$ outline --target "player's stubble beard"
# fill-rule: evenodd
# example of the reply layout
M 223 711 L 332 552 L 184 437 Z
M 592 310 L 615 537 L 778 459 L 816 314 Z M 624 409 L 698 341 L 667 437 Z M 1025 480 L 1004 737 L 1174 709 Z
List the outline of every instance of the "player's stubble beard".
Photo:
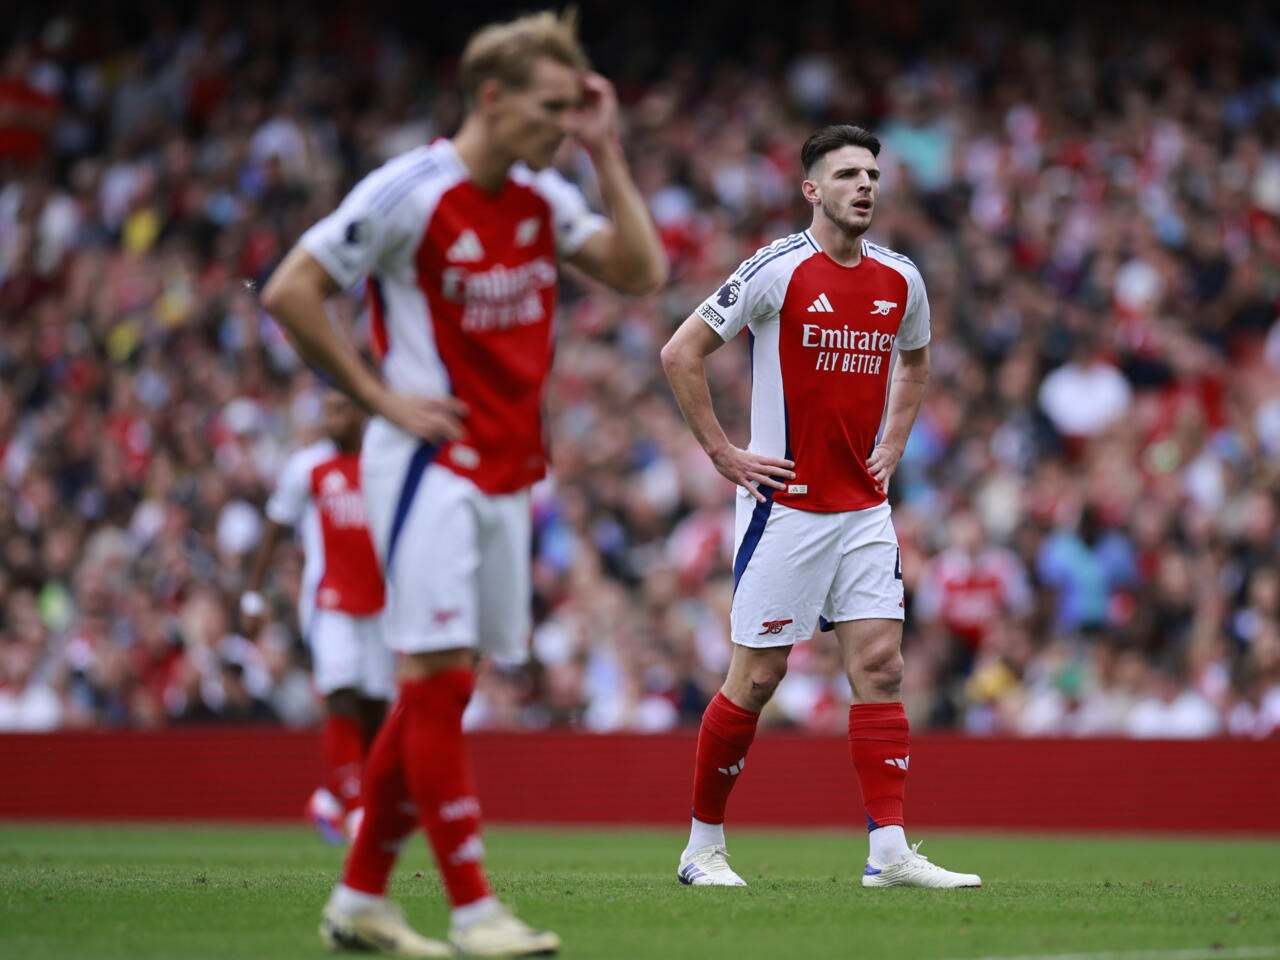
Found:
M 841 216 L 838 208 L 833 204 L 830 205 L 825 198 L 820 201 L 820 207 L 824 216 L 838 229 L 851 240 L 857 240 L 869 229 L 874 213 L 874 202 L 871 210 L 867 214 L 864 223 L 855 223 L 849 215 Z

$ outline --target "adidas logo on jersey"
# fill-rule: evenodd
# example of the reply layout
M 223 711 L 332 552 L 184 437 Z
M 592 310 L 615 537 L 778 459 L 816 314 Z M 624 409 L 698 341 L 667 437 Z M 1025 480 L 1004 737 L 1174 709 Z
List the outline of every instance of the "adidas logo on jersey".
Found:
M 518 222 L 515 233 L 515 242 L 518 247 L 524 247 L 532 245 L 537 239 L 542 220 L 538 217 L 530 217 Z
M 469 229 L 464 231 L 446 253 L 446 258 L 452 262 L 475 262 L 484 258 L 485 252 L 474 231 Z
M 807 309 L 807 312 L 834 312 L 833 308 L 828 299 L 825 293 L 821 293 Z

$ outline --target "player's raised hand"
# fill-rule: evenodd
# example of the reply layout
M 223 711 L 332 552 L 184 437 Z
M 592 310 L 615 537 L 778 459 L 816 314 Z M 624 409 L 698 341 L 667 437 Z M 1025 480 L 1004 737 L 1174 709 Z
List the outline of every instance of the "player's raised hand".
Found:
M 582 81 L 582 99 L 578 108 L 574 130 L 577 137 L 588 150 L 594 153 L 619 135 L 619 114 L 617 98 L 613 85 L 608 79 L 597 73 L 591 72 L 584 75 Z
M 745 488 L 757 501 L 764 502 L 765 497 L 758 488 L 762 486 L 785 491 L 787 480 L 794 479 L 794 462 L 786 459 L 764 456 L 730 445 L 710 456 L 718 472 L 736 484 Z
M 462 419 L 467 415 L 467 406 L 454 396 L 416 396 L 388 392 L 376 411 L 406 431 L 434 443 L 460 439 L 464 433 Z
M 879 491 L 887 494 L 888 483 L 900 460 L 902 452 L 884 443 L 877 443 L 867 461 L 867 468 Z

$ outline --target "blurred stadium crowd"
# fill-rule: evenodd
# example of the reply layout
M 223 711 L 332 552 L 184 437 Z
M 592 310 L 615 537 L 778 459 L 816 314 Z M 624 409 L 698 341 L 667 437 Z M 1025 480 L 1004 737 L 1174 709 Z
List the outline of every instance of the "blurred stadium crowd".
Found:
M 657 359 L 668 333 L 757 246 L 806 222 L 797 153 L 804 136 L 825 121 L 858 121 L 883 137 L 884 192 L 871 237 L 913 257 L 925 276 L 933 311 L 933 385 L 892 488 L 908 591 L 906 701 L 915 727 L 994 735 L 1280 736 L 1280 17 L 1260 2 L 1221 19 L 1180 6 L 1113 12 L 1076 5 L 1041 24 L 1004 21 L 965 5 L 848 3 L 796 18 L 767 5 L 699 4 L 675 43 L 659 17 L 587 4 L 583 30 L 600 68 L 616 81 L 627 112 L 627 147 L 673 263 L 673 281 L 657 296 L 631 301 L 568 282 L 549 403 L 555 475 L 536 489 L 536 626 L 530 667 L 486 666 L 467 721 L 473 726 L 657 731 L 695 723 L 727 666 L 733 488 L 713 471 L 676 411 Z M 240 636 L 237 603 L 260 532 L 262 505 L 286 453 L 316 436 L 321 390 L 253 296 L 280 256 L 362 174 L 396 152 L 452 130 L 460 114 L 448 57 L 415 45 L 414 30 L 347 5 L 319 15 L 306 8 L 207 2 L 185 13 L 161 6 L 112 28 L 63 12 L 9 24 L 0 81 L 0 730 L 270 720 L 305 726 L 318 716 L 294 613 L 301 561 L 296 546 L 282 547 L 271 568 L 269 624 L 253 639 Z M 817 731 L 843 731 L 847 688 L 831 634 L 798 647 L 766 722 Z M 716 404 L 737 442 L 746 441 L 750 370 L 745 342 L 712 356 Z M 360 291 L 335 305 L 335 323 L 365 337 Z M 592 195 L 590 163 L 567 149 L 561 166 Z

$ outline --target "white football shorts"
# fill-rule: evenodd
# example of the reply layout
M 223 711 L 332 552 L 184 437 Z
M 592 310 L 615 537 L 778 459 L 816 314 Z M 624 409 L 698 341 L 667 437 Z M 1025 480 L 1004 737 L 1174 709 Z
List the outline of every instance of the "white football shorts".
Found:
M 311 614 L 306 636 L 311 650 L 315 688 L 324 696 L 342 689 L 353 689 L 362 696 L 373 699 L 393 699 L 395 687 L 395 656 L 384 640 L 380 614 L 358 617 L 341 611 L 317 609 Z
M 877 618 L 902 620 L 904 594 L 899 547 L 888 502 L 864 510 L 835 513 L 806 512 L 771 502 L 759 503 L 743 487 L 738 489 L 735 531 L 735 590 L 731 610 L 731 635 L 734 643 L 751 647 L 787 646 L 810 638 L 820 615 L 828 623 Z
M 386 581 L 385 636 L 391 648 L 408 654 L 468 647 L 511 663 L 528 659 L 531 627 L 531 514 L 529 490 L 500 495 L 485 494 L 470 481 L 435 463 L 433 447 L 376 416 L 366 429 L 361 456 L 361 476 L 371 535 Z

